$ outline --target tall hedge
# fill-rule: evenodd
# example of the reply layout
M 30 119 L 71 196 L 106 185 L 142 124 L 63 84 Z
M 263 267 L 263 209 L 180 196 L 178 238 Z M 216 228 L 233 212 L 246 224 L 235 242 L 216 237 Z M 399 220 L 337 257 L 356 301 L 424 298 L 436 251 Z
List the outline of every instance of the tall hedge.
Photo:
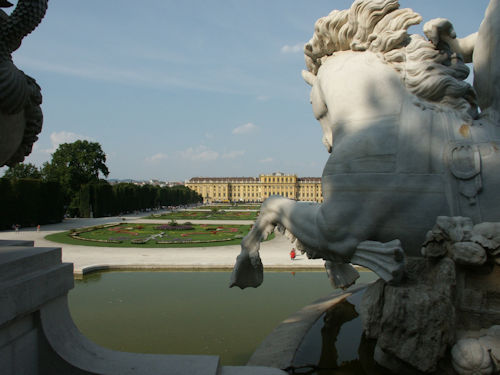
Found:
M 79 213 L 81 217 L 90 217 L 92 200 L 91 197 L 91 185 L 86 184 L 81 187 L 79 194 Z
M 107 183 L 100 183 L 98 184 L 92 184 L 92 192 L 91 196 L 93 204 L 92 205 L 93 217 L 99 217 L 110 216 L 116 213 L 117 207 L 117 203 L 113 191 L 112 186 Z
M 14 179 L 0 178 L 0 228 L 5 229 L 10 229 L 14 223 L 23 226 L 33 226 L 58 222 L 62 221 L 64 213 L 63 197 L 60 185 L 53 181 L 48 182 L 37 179 Z
M 16 202 L 15 195 L 12 188 L 11 181 L 5 178 L 1 178 L 0 181 L 0 227 L 3 229 L 9 228 L 14 224 L 16 220 L 15 211 Z
M 111 216 L 145 209 L 156 208 L 164 206 L 187 204 L 201 202 L 201 197 L 195 192 L 183 186 L 175 187 L 171 188 L 148 185 L 140 186 L 129 183 L 122 183 L 111 185 L 104 181 L 98 183 L 88 184 L 83 186 L 79 195 L 80 209 L 80 217 L 90 217 L 90 212 L 95 217 Z

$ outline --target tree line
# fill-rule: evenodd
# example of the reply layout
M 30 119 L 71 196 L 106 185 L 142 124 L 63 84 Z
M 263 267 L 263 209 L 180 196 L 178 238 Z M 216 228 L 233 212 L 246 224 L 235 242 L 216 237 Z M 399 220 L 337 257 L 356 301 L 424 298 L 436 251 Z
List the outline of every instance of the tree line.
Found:
M 39 168 L 29 163 L 22 163 L 8 169 L 0 181 L 0 228 L 7 228 L 15 224 L 27 226 L 57 222 L 61 221 L 65 215 L 83 217 L 100 217 L 120 214 L 134 211 L 173 205 L 180 205 L 200 202 L 202 198 L 199 194 L 183 186 L 169 188 L 148 185 L 140 186 L 129 183 L 110 184 L 100 177 L 110 175 L 106 163 L 106 156 L 99 143 L 81 140 L 71 143 L 61 144 L 52 155 L 52 159 Z
M 195 192 L 183 186 L 171 187 L 162 187 L 147 185 L 139 186 L 129 183 L 121 183 L 113 185 L 101 181 L 100 183 L 87 184 L 83 186 L 79 193 L 79 212 L 81 217 L 98 217 L 119 215 L 124 213 L 165 206 L 173 206 L 182 205 L 200 202 L 200 196 Z

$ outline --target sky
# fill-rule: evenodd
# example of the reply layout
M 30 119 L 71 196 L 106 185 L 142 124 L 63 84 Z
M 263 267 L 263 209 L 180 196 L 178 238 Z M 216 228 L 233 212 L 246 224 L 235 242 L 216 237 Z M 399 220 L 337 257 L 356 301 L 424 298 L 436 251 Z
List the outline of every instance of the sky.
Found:
M 257 176 L 261 173 L 279 172 L 319 177 L 329 155 L 321 142 L 322 134 L 319 123 L 314 119 L 309 101 L 309 88 L 300 75 L 304 68 L 303 45 L 312 37 L 315 21 L 335 9 L 347 9 L 352 2 L 344 0 L 150 0 L 142 2 L 127 0 L 50 0 L 46 17 L 35 31 L 23 40 L 22 47 L 13 54 L 15 64 L 27 74 L 35 78 L 42 88 L 44 120 L 43 129 L 31 155 L 24 160 L 39 166 L 50 159 L 59 144 L 82 139 L 100 143 L 107 156 L 108 178 L 183 181 L 192 177 Z M 488 0 L 400 0 L 401 7 L 409 7 L 422 15 L 425 21 L 439 17 L 451 19 L 460 38 L 477 31 L 487 6 Z M 411 33 L 422 34 L 423 24 L 410 28 Z

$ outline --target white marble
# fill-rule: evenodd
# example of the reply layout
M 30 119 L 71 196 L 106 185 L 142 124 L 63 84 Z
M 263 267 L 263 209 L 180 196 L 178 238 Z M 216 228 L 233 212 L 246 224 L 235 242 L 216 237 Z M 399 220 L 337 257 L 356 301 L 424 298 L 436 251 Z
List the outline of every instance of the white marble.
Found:
M 500 143 L 500 129 L 495 115 L 485 115 L 495 110 L 496 87 L 478 81 L 487 73 L 495 83 L 498 68 L 491 69 L 498 48 L 496 26 L 498 0 L 492 0 L 479 33 L 463 39 L 457 39 L 451 22 L 445 19 L 434 20 L 424 25 L 428 40 L 421 36 L 408 34 L 406 29 L 421 22 L 423 18 L 411 9 L 399 9 L 398 0 L 367 1 L 356 0 L 349 10 L 334 11 L 316 22 L 314 35 L 304 48 L 307 69 L 302 75 L 311 88 L 312 109 L 323 130 L 323 143 L 330 155 L 323 171 L 322 184 L 324 204 L 308 204 L 274 196 L 265 201 L 253 229 L 244 240 L 231 279 L 231 286 L 248 287 L 261 285 L 263 271 L 259 253 L 260 241 L 278 225 L 291 234 L 297 248 L 307 253 L 310 258 L 323 258 L 333 283 L 340 287 L 347 287 L 357 277 L 349 268 L 338 266 L 343 263 L 363 263 L 359 245 L 365 241 L 388 242 L 399 239 L 406 255 L 418 256 L 427 231 L 432 228 L 438 216 L 460 216 L 470 218 L 472 224 L 500 221 L 500 201 L 497 197 L 500 186 L 500 157 L 494 145 Z M 401 268 L 405 260 L 395 251 L 390 257 L 380 249 L 379 255 L 371 258 L 369 267 L 386 279 L 380 270 Z M 464 61 L 470 61 L 480 70 L 478 80 L 475 84 L 479 97 L 465 80 L 470 72 Z M 473 262 L 483 262 L 485 254 L 478 250 Z M 457 245 L 457 260 L 464 257 L 463 245 Z M 479 115 L 478 102 L 483 112 Z
M 488 351 L 484 346 L 480 344 L 479 340 L 471 338 L 459 340 L 451 350 L 453 360 L 452 361 L 455 371 L 460 375 L 487 375 L 493 373 L 493 365 Z

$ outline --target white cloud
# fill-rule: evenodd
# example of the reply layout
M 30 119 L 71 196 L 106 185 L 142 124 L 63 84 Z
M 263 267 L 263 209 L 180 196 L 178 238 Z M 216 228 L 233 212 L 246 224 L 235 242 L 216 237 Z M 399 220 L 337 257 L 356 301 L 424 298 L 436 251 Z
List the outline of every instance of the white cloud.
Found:
M 150 157 L 146 158 L 146 161 L 150 162 L 154 162 L 166 159 L 168 158 L 168 155 L 163 153 L 158 153 Z
M 232 134 L 234 134 L 238 135 L 247 134 L 255 132 L 258 128 L 255 124 L 251 123 L 249 123 L 236 127 L 237 128 L 233 129 Z
M 238 150 L 236 151 L 232 151 L 222 154 L 221 158 L 222 157 L 224 159 L 234 159 L 238 157 L 243 156 L 245 153 L 246 152 L 242 150 Z
M 285 45 L 281 48 L 281 52 L 284 53 L 296 53 L 303 52 L 304 48 L 304 43 L 298 43 L 294 45 Z
M 54 153 L 61 144 L 66 143 L 70 143 L 74 142 L 78 140 L 83 140 L 92 141 L 92 138 L 82 135 L 70 132 L 64 131 L 59 132 L 55 132 L 51 133 L 50 137 L 52 148 L 43 150 L 45 152 L 50 153 Z
M 187 159 L 193 161 L 212 161 L 218 159 L 219 153 L 208 148 L 208 147 L 202 145 L 195 148 L 189 147 L 188 149 L 179 152 L 180 158 Z
M 264 159 L 258 160 L 262 163 L 269 163 L 273 161 L 273 158 L 269 157 Z

